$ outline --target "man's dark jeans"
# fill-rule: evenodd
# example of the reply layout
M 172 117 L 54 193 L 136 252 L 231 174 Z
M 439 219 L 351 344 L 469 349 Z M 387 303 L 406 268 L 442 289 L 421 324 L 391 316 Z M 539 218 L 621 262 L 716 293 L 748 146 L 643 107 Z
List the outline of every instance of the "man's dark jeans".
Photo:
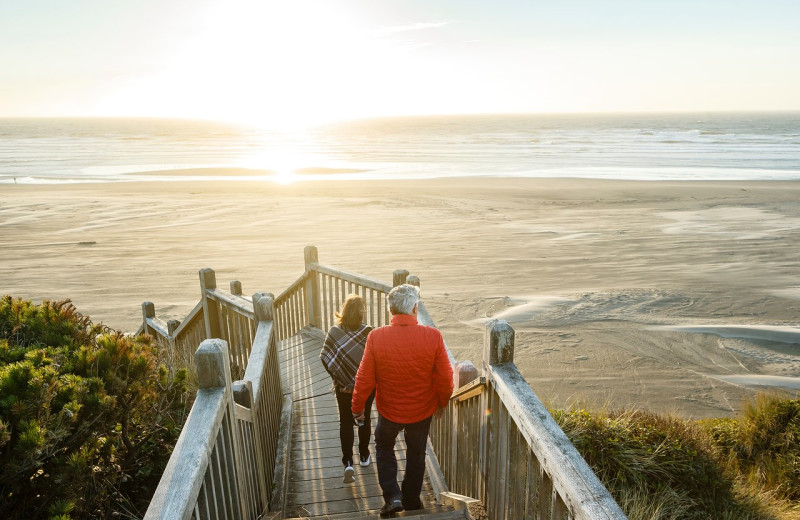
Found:
M 384 501 L 388 504 L 397 499 L 401 499 L 405 510 L 422 509 L 422 504 L 420 498 L 424 474 L 427 439 L 432 416 L 413 424 L 403 424 L 392 422 L 379 414 L 375 433 L 376 453 L 379 482 L 383 492 Z M 394 451 L 397 435 L 405 430 L 406 454 L 406 469 L 401 489 L 397 482 L 397 462 Z
M 344 466 L 350 465 L 354 465 L 353 456 L 353 449 L 354 437 L 353 428 L 356 424 L 353 417 L 351 409 L 352 393 L 340 392 L 337 388 L 335 391 L 339 412 L 340 426 L 340 438 L 343 456 L 342 461 Z M 375 393 L 374 391 L 366 400 L 364 413 L 365 419 L 364 425 L 358 428 L 359 442 L 359 455 L 365 457 L 369 454 L 369 445 L 371 430 L 371 411 Z

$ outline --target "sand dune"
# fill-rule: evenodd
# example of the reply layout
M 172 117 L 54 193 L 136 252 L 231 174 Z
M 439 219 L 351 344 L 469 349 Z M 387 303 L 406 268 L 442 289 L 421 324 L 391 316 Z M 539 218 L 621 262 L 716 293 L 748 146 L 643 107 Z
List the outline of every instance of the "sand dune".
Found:
M 584 403 L 614 407 L 633 406 L 700 417 L 734 414 L 768 380 L 793 393 L 800 368 L 796 339 L 800 318 L 798 283 L 800 240 L 800 182 L 643 182 L 484 178 L 418 181 L 306 182 L 283 185 L 260 181 L 150 182 L 41 186 L 4 185 L 0 190 L 0 292 L 38 300 L 71 297 L 81 311 L 108 325 L 130 331 L 138 327 L 141 301 L 154 301 L 159 318 L 180 320 L 194 307 L 199 295 L 198 269 L 214 267 L 221 287 L 240 279 L 246 293 L 281 291 L 302 273 L 303 246 L 315 243 L 323 263 L 389 281 L 393 270 L 403 268 L 420 276 L 427 305 L 457 358 L 480 362 L 483 324 L 490 317 L 506 318 L 517 330 L 515 362 L 536 391 L 552 405 Z

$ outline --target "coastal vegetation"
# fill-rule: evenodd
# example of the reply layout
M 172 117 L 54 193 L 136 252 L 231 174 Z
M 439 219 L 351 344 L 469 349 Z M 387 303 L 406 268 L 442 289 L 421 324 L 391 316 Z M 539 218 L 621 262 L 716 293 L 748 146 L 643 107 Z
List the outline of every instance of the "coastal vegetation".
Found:
M 685 520 L 716 519 L 737 520 L 800 519 L 800 400 L 763 394 L 746 405 L 740 417 L 696 421 L 642 411 L 610 412 L 592 412 L 582 409 L 551 411 L 556 420 L 631 520 Z
M 107 328 L 80 314 L 69 301 L 33 303 L 5 295 L 0 301 L 0 517 L 63 520 L 81 518 L 140 518 L 144 513 L 184 422 L 189 406 L 185 370 L 167 366 L 160 357 L 158 348 L 148 336 L 133 337 Z
M 139 518 L 143 515 L 191 405 L 186 370 L 167 365 L 160 351 L 149 336 L 128 336 L 95 323 L 79 313 L 69 301 L 33 303 L 7 296 L 0 299 L 0 517 L 58 520 L 85 518 Z M 800 520 L 800 400 L 765 394 L 747 404 L 739 417 L 697 421 L 642 411 L 613 412 L 578 409 L 550 411 L 631 520 L 681 520 L 710 519 L 743 520 Z

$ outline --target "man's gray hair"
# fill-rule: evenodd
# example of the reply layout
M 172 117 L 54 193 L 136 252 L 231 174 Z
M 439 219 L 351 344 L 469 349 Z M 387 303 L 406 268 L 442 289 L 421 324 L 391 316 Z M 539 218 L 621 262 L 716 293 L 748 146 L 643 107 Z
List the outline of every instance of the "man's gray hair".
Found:
M 387 304 L 391 314 L 412 314 L 414 306 L 420 301 L 419 292 L 419 288 L 413 285 L 407 284 L 403 284 L 393 288 L 389 293 L 387 297 Z

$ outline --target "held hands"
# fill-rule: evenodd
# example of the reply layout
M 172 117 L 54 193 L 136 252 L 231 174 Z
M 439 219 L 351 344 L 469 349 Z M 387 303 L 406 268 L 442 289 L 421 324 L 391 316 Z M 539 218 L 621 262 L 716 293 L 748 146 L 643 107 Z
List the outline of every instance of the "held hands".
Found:
M 361 412 L 357 414 L 353 412 L 353 417 L 358 427 L 362 427 L 363 426 L 365 422 L 365 418 L 364 411 Z

